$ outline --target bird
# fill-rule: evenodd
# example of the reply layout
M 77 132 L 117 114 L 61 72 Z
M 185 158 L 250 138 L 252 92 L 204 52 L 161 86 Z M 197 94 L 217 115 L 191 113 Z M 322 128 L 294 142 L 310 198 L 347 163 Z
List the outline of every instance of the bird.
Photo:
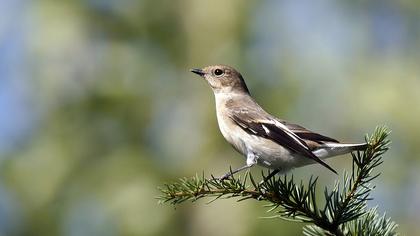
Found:
M 292 169 L 312 164 L 318 163 L 336 174 L 338 173 L 323 160 L 355 151 L 364 151 L 367 147 L 368 143 L 341 143 L 335 139 L 311 131 L 299 125 L 278 118 L 265 111 L 252 97 L 242 75 L 232 67 L 225 65 L 213 65 L 198 69 L 189 69 L 194 73 L 205 79 L 212 89 L 215 99 L 217 122 L 222 135 L 236 150 L 246 158 L 246 165 L 223 175 L 220 179 L 224 180 L 241 171 L 257 165 L 267 168 L 272 171 L 267 175 L 267 179 L 279 173 L 285 173 Z

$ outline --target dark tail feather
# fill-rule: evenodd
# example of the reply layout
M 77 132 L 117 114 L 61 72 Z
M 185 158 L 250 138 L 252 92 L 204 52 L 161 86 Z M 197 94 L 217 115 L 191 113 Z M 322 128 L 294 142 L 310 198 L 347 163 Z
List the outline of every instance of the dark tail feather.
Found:
M 363 151 L 367 149 L 368 145 L 368 143 L 363 143 L 359 144 L 349 144 L 349 145 L 353 151 Z
M 368 143 L 353 144 L 333 143 L 327 143 L 323 145 L 314 150 L 313 151 L 314 154 L 321 159 L 323 159 L 335 156 L 341 155 L 352 152 L 353 151 L 364 151 L 368 147 Z

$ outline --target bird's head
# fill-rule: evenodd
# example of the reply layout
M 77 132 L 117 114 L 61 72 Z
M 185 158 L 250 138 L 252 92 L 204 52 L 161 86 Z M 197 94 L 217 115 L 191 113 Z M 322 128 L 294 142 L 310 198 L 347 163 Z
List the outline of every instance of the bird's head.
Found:
M 243 78 L 241 74 L 233 68 L 229 66 L 223 65 L 214 65 L 212 66 L 208 66 L 202 69 L 191 69 L 190 71 L 203 77 L 209 84 L 215 93 L 249 93 L 247 87 Z

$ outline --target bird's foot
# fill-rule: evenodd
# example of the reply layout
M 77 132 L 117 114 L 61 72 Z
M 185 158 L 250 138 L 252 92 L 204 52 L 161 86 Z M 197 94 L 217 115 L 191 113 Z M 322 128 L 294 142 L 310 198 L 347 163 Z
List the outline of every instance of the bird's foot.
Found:
M 228 173 L 227 173 L 224 175 L 220 177 L 215 178 L 220 181 L 224 181 L 228 179 L 232 176 L 232 173 L 230 172 Z
M 264 177 L 262 181 L 260 181 L 259 185 L 264 184 L 262 183 L 266 182 L 273 177 L 278 173 L 281 171 L 277 169 L 275 170 L 274 170 L 267 175 L 269 176 Z

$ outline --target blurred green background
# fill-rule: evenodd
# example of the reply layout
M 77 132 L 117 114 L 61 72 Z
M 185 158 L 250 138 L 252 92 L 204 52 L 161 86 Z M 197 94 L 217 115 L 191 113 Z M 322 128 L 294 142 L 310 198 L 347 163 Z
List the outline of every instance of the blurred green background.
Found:
M 240 167 L 245 161 L 223 140 L 217 126 L 212 92 L 205 82 L 189 72 L 190 68 L 222 63 L 234 66 L 242 72 L 255 99 L 272 114 L 301 124 L 308 128 L 342 140 L 358 142 L 377 125 L 386 124 L 392 129 L 392 148 L 385 157 L 370 206 L 378 205 L 381 213 L 385 212 L 400 224 L 399 232 L 408 235 L 420 234 L 420 120 L 420 2 L 415 0 L 392 1 L 274 0 L 257 1 L 143 0 L 32 1 L 18 0 L 0 0 L 0 235 L 238 235 L 300 235 L 302 225 L 275 219 L 261 219 L 266 214 L 262 203 L 250 201 L 237 203 L 232 200 L 223 200 L 207 205 L 204 200 L 194 204 L 187 203 L 175 208 L 157 204 L 158 187 L 177 178 L 201 173 L 222 175 L 231 167 Z M 299 178 L 306 179 L 311 173 L 321 176 L 320 185 L 331 185 L 337 177 L 317 164 L 292 171 Z M 351 166 L 350 155 L 328 161 L 340 174 Z M 261 169 L 257 167 L 252 171 L 258 174 Z

